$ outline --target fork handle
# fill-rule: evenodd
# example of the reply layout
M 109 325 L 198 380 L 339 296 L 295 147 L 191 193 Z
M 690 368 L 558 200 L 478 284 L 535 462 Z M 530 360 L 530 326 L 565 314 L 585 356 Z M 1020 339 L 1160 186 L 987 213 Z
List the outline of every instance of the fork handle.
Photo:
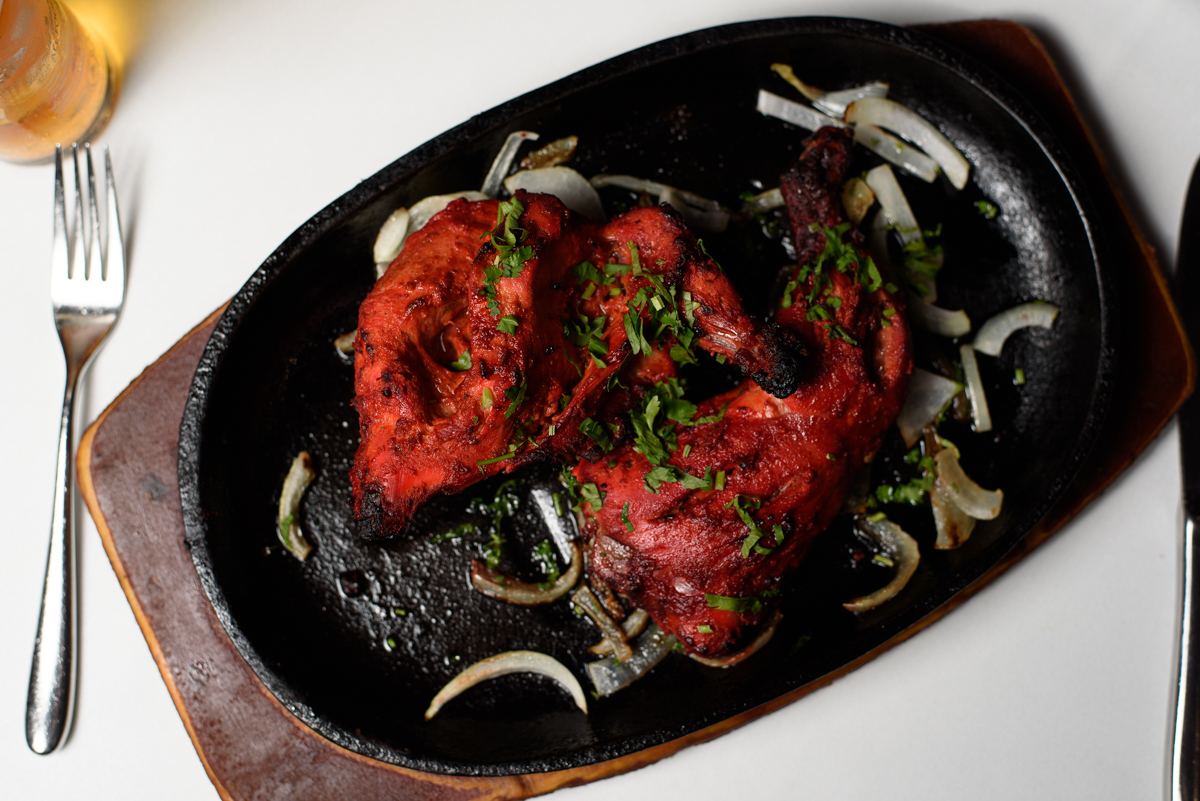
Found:
M 42 600 L 33 655 L 26 714 L 26 736 L 29 747 L 38 754 L 50 754 L 66 740 L 72 718 L 76 681 L 77 609 L 73 463 L 75 398 L 79 372 L 72 370 L 68 376 L 64 396 L 57 457 L 54 507 Z

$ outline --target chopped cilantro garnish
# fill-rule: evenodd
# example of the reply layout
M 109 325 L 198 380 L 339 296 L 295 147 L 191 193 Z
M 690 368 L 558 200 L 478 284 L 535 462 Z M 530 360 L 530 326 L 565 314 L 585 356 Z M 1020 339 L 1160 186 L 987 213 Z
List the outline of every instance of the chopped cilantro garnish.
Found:
M 742 503 L 756 511 L 761 505 L 761 500 L 748 496 L 737 495 L 726 504 L 724 508 L 733 508 L 741 520 L 750 529 L 747 537 L 743 542 L 741 551 L 743 558 L 748 558 L 751 550 L 761 555 L 768 555 L 774 550 L 758 544 L 761 539 L 768 535 L 758 525 L 750 513 L 751 509 L 743 507 Z M 779 547 L 784 542 L 784 533 L 782 527 L 776 523 L 771 533 L 775 536 L 775 547 Z
M 470 369 L 472 365 L 472 361 L 470 353 L 468 349 L 464 349 L 457 359 L 447 365 L 450 370 L 457 372 L 465 371 Z
M 873 562 L 880 564 L 886 567 L 890 568 L 895 566 L 894 561 L 890 558 L 881 554 L 875 554 L 872 559 Z
M 879 522 L 887 518 L 885 512 L 877 512 L 866 518 L 871 522 Z
M 294 514 L 288 514 L 278 525 L 278 534 L 281 541 L 286 548 L 291 549 L 292 547 L 290 536 L 290 528 L 294 521 Z
M 500 277 L 519 277 L 526 262 L 534 256 L 533 249 L 529 246 L 520 244 L 525 240 L 527 232 L 516 225 L 525 208 L 518 200 L 514 198 L 499 203 L 496 230 L 491 233 L 491 241 L 496 251 L 496 255 L 491 266 L 484 268 L 484 285 L 480 291 L 486 299 L 489 311 L 494 317 L 500 315 L 500 309 L 496 293 L 496 283 Z
M 996 217 L 1000 210 L 995 204 L 985 200 L 981 200 L 974 203 L 980 214 L 987 219 L 992 219 Z
M 490 387 L 484 387 L 481 394 L 481 409 L 485 411 L 489 410 L 494 405 L 494 397 Z
M 613 450 L 614 446 L 613 442 L 608 432 L 597 422 L 590 417 L 585 419 L 580 423 L 579 430 L 591 439 L 605 452 Z
M 712 487 L 711 467 L 706 468 L 703 479 L 696 477 L 674 466 L 665 465 L 652 468 L 644 477 L 645 485 L 650 492 L 657 493 L 659 487 L 664 483 L 679 483 L 686 489 L 697 489 L 709 491 Z
M 629 532 L 634 532 L 634 527 L 628 518 L 628 514 L 630 507 L 630 502 L 626 501 L 622 510 L 621 517 L 623 523 Z
M 560 493 L 554 492 L 556 493 L 552 493 L 552 500 L 554 509 L 557 516 L 562 517 L 564 514 L 564 510 Z
M 606 493 L 602 492 L 595 483 L 587 483 L 579 485 L 579 494 L 582 502 L 590 503 L 594 512 L 598 512 L 602 507 L 604 498 Z
M 479 460 L 475 463 L 482 469 L 483 467 L 513 458 L 516 454 L 512 451 L 498 456 L 483 460 Z
M 503 555 L 502 548 L 506 541 L 500 534 L 498 530 L 493 530 L 490 535 L 489 540 L 484 547 L 485 562 L 489 568 L 494 569 L 497 567 Z
M 1015 368 L 1013 383 L 1019 386 L 1025 384 L 1026 380 L 1025 373 L 1022 368 Z
M 754 614 L 761 612 L 763 607 L 763 600 L 778 594 L 778 589 L 768 589 L 756 596 L 742 597 L 734 597 L 705 593 L 705 600 L 710 608 L 740 613 L 748 612 Z
M 534 561 L 538 563 L 546 577 L 548 583 L 553 583 L 560 577 L 560 569 L 550 542 L 546 540 L 542 540 L 535 548 L 533 554 Z
M 505 411 L 503 416 L 507 419 L 511 418 L 525 398 L 528 385 L 527 379 L 522 378 L 519 384 L 505 390 L 505 396 L 510 402 L 508 407 Z
M 716 473 L 714 484 L 714 489 L 718 491 L 723 490 L 725 486 L 726 476 L 726 471 L 721 470 Z
M 474 523 L 470 522 L 466 522 L 453 527 L 450 529 L 431 538 L 431 543 L 439 543 L 453 540 L 462 539 L 466 534 L 478 532 L 478 526 Z
M 915 506 L 920 505 L 925 502 L 928 494 L 932 489 L 936 478 L 933 459 L 929 457 L 919 457 L 916 463 L 922 470 L 922 476 L 911 480 L 906 483 L 895 485 L 881 485 L 876 488 L 874 496 L 878 502 L 887 503 L 902 503 Z M 912 464 L 912 455 L 917 451 L 910 451 L 905 460 Z
M 710 634 L 714 631 L 711 626 L 707 624 L 701 624 L 696 627 L 697 632 L 703 634 Z
M 504 315 L 499 321 L 496 326 L 496 330 L 509 334 L 514 334 L 518 327 L 519 323 L 518 319 L 512 315 Z

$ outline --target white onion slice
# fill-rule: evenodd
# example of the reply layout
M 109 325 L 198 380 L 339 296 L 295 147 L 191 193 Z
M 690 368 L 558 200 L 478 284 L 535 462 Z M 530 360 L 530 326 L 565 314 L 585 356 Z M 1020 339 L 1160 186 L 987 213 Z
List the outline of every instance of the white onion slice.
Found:
M 848 218 L 856 225 L 861 224 L 867 213 L 875 202 L 875 194 L 861 178 L 853 177 L 844 184 L 841 197 L 843 207 Z
M 994 316 L 984 323 L 979 330 L 974 341 L 975 350 L 993 356 L 999 355 L 1005 342 L 1009 335 L 1020 328 L 1035 326 L 1050 329 L 1059 312 L 1059 307 L 1044 301 L 1036 300 L 1009 309 Z
M 721 232 L 726 230 L 731 213 L 717 201 L 663 184 L 634 176 L 601 174 L 591 178 L 591 185 L 597 189 L 609 186 L 614 186 L 636 192 L 645 192 L 656 197 L 660 203 L 667 203 L 680 212 L 689 225 L 716 232 Z
M 914 146 L 908 144 L 873 125 L 861 122 L 855 125 L 854 140 L 887 160 L 926 182 L 932 182 L 940 171 L 938 164 Z
M 294 459 L 284 480 L 278 505 L 277 534 L 281 542 L 290 553 L 302 562 L 313 549 L 304 537 L 297 519 L 300 501 L 305 491 L 316 475 L 312 468 L 311 457 L 307 451 L 301 451 Z
M 998 516 L 1003 502 L 1003 490 L 988 491 L 982 488 L 965 474 L 953 449 L 948 448 L 938 452 L 934 458 L 935 465 L 938 476 L 945 484 L 948 490 L 948 496 L 962 511 L 974 518 L 981 520 L 991 520 Z
M 539 139 L 539 134 L 528 131 L 517 131 L 508 135 L 504 144 L 495 158 L 480 190 L 487 198 L 494 198 L 498 193 L 503 180 L 510 170 L 521 144 L 526 140 L 535 141 Z
M 560 598 L 573 588 L 580 578 L 583 564 L 582 549 L 578 543 L 572 543 L 572 555 L 568 569 L 560 575 L 558 579 L 544 588 L 536 583 L 527 583 L 508 576 L 503 576 L 487 567 L 476 559 L 471 562 L 470 576 L 471 584 L 479 592 L 491 598 L 520 606 L 533 606 L 552 602 Z
M 847 105 L 855 100 L 867 97 L 886 97 L 890 85 L 880 82 L 874 82 L 848 89 L 826 92 L 805 83 L 796 76 L 791 66 L 783 63 L 771 64 L 771 69 L 782 77 L 818 107 L 830 114 L 841 116 L 844 112 Z
M 407 208 L 402 207 L 395 210 L 387 219 L 381 227 L 377 235 L 373 249 L 374 262 L 378 263 L 390 263 L 399 253 L 403 242 L 408 232 L 410 214 Z
M 907 446 L 912 447 L 920 438 L 923 427 L 936 418 L 962 389 L 961 385 L 952 380 L 916 367 L 913 371 L 906 400 L 896 422 Z
M 650 621 L 649 614 L 641 608 L 635 610 L 622 622 L 621 627 L 628 639 L 638 636 L 646 627 Z M 613 654 L 614 650 L 611 642 L 608 638 L 604 638 L 594 646 L 589 647 L 589 651 L 594 654 L 604 656 Z
M 971 404 L 974 430 L 981 433 L 992 430 L 992 423 L 982 380 L 979 370 L 974 347 L 969 344 L 963 344 L 960 348 L 960 354 L 964 377 L 966 384 L 966 392 Z
M 505 179 L 503 184 L 510 193 L 515 193 L 519 188 L 531 192 L 550 194 L 558 198 L 567 208 L 602 222 L 606 219 L 599 195 L 585 177 L 571 168 L 560 166 L 551 166 L 538 169 L 520 171 Z
M 587 664 L 587 670 L 598 695 L 607 696 L 627 686 L 650 671 L 657 664 L 673 649 L 677 642 L 674 636 L 668 634 L 653 623 L 637 640 L 631 656 L 625 660 L 617 661 L 611 657 Z
M 629 659 L 632 652 L 623 631 L 610 617 L 594 594 L 585 584 L 577 589 L 571 596 L 572 603 L 595 622 L 597 626 L 613 646 L 615 656 L 622 661 Z
M 889 554 L 894 562 L 895 572 L 891 580 L 883 587 L 865 596 L 861 596 L 843 604 L 844 608 L 853 613 L 860 613 L 874 608 L 897 595 L 907 584 L 919 564 L 920 556 L 918 544 L 911 536 L 897 525 L 885 518 L 874 522 L 868 517 L 858 517 L 857 524 L 860 529 L 873 536 L 876 540 Z
M 867 172 L 865 179 L 868 185 L 874 192 L 887 219 L 888 224 L 892 225 L 902 244 L 907 245 L 913 242 L 924 242 L 920 227 L 891 167 L 885 164 L 878 166 Z
M 909 293 L 907 309 L 910 320 L 916 325 L 937 335 L 953 338 L 963 336 L 971 331 L 971 322 L 964 310 L 952 311 L 927 303 L 914 293 Z
M 711 658 L 703 657 L 694 653 L 689 653 L 689 657 L 695 661 L 708 667 L 721 668 L 728 668 L 741 662 L 760 650 L 771 640 L 783 616 L 781 609 L 776 609 L 771 619 L 765 624 L 757 637 L 747 647 L 736 653 L 723 657 Z
M 940 475 L 936 478 L 930 497 L 937 535 L 934 547 L 939 550 L 946 550 L 956 548 L 966 542 L 975 527 L 976 520 L 961 509 L 954 500 L 949 487 Z
M 766 116 L 773 117 L 812 131 L 828 126 L 847 127 L 845 123 L 808 106 L 781 97 L 765 90 L 759 90 L 756 110 Z
M 508 651 L 482 660 L 466 668 L 436 694 L 424 716 L 427 721 L 435 716 L 445 704 L 466 690 L 484 681 L 513 673 L 536 673 L 552 679 L 564 687 L 572 696 L 578 708 L 586 714 L 588 710 L 583 690 L 576 678 L 562 663 L 543 653 L 531 651 Z
M 424 227 L 434 215 L 445 209 L 447 205 L 454 200 L 461 198 L 470 201 L 485 200 L 489 197 L 481 192 L 471 190 L 441 195 L 429 196 L 412 205 L 409 210 L 410 217 L 408 231 L 409 236 Z
M 785 206 L 785 202 L 781 192 L 780 188 L 776 187 L 753 196 L 746 204 L 746 210 L 752 213 L 755 212 L 761 213 L 773 210 Z
M 865 178 L 868 185 L 874 192 L 880 204 L 882 217 L 878 212 L 873 221 L 874 228 L 891 226 L 902 245 L 924 242 L 922 231 L 894 173 L 888 165 L 880 165 L 868 172 Z M 929 304 L 937 301 L 937 282 L 922 275 L 905 270 L 906 279 L 920 290 L 918 294 Z M 886 253 L 886 231 L 881 237 L 885 244 L 881 249 Z
M 340 336 L 334 340 L 334 345 L 337 350 L 344 354 L 354 354 L 353 345 L 354 341 L 357 336 L 357 328 Z
M 848 122 L 859 122 L 871 124 L 894 131 L 915 144 L 923 150 L 939 164 L 954 188 L 963 189 L 967 182 L 970 166 L 968 162 L 941 132 L 928 121 L 903 105 L 889 99 L 870 97 L 855 101 L 846 108 L 844 119 Z

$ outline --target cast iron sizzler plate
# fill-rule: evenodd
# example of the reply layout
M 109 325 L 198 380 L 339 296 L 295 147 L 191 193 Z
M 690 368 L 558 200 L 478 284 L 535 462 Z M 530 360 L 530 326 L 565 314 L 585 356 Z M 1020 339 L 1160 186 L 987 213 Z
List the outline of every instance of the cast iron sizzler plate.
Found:
M 196 372 L 181 428 L 179 470 L 188 543 L 204 588 L 233 643 L 272 693 L 301 720 L 337 744 L 367 756 L 423 771 L 465 775 L 519 774 L 571 768 L 636 752 L 714 724 L 819 679 L 904 631 L 982 574 L 1037 524 L 1074 475 L 1098 430 L 1113 373 L 1114 307 L 1105 252 L 1093 229 L 1084 184 L 1039 118 L 1001 80 L 961 55 L 913 31 L 857 20 L 804 18 L 738 24 L 689 34 L 623 55 L 490 110 L 407 154 L 337 200 L 292 234 L 243 286 L 216 327 Z M 956 551 L 935 551 L 930 509 L 889 505 L 888 513 L 919 540 L 921 566 L 899 598 L 857 617 L 840 603 L 888 581 L 888 569 L 868 559 L 845 518 L 833 526 L 783 593 L 784 621 L 766 649 L 731 669 L 707 668 L 675 652 L 643 679 L 580 713 L 557 684 L 532 675 L 513 675 L 474 687 L 426 723 L 422 713 L 437 690 L 463 667 L 500 651 L 529 648 L 556 656 L 589 688 L 585 667 L 599 632 L 563 601 L 531 609 L 489 600 L 470 589 L 466 572 L 487 541 L 488 517 L 468 510 L 472 498 L 491 500 L 502 480 L 518 478 L 519 511 L 502 524 L 506 572 L 538 579 L 530 554 L 549 535 L 536 497 L 558 489 L 554 465 L 500 477 L 426 505 L 405 537 L 368 545 L 355 531 L 348 474 L 358 439 L 352 364 L 335 350 L 333 340 L 356 327 L 358 306 L 373 284 L 372 241 L 389 212 L 429 195 L 478 188 L 507 133 L 523 129 L 539 132 L 542 144 L 575 133 L 581 140 L 571 166 L 585 175 L 621 173 L 650 178 L 740 207 L 739 194 L 773 187 L 798 154 L 805 132 L 754 111 L 759 88 L 800 99 L 770 68 L 771 62 L 789 62 L 809 84 L 837 89 L 879 79 L 891 84 L 890 95 L 936 123 L 973 165 L 967 189 L 899 178 L 924 228 L 942 223 L 946 262 L 939 280 L 942 306 L 966 309 L 976 324 L 1019 302 L 1044 298 L 1063 309 L 1052 330 L 1026 329 L 1011 337 L 999 358 L 979 357 L 997 429 L 985 436 L 951 420 L 941 431 L 961 448 L 964 467 L 981 485 L 1005 490 L 1004 511 Z M 726 234 L 702 236 L 755 313 L 765 314 L 777 300 L 776 275 L 789 258 L 769 219 L 732 224 Z M 311 453 L 318 475 L 300 506 L 300 523 L 316 550 L 302 563 L 276 546 L 275 517 L 281 482 L 300 450 Z M 876 483 L 913 477 L 894 428 L 874 466 Z M 734 378 L 709 358 L 688 376 L 696 398 L 728 386 Z M 958 351 L 949 341 L 918 333 L 918 365 Z M 627 191 L 602 192 L 610 215 L 637 199 Z M 480 527 L 458 539 L 436 538 L 464 521 Z M 1002 210 L 989 221 L 972 204 L 985 198 Z M 863 150 L 855 172 L 878 163 Z M 1018 366 L 1028 381 L 1013 385 Z

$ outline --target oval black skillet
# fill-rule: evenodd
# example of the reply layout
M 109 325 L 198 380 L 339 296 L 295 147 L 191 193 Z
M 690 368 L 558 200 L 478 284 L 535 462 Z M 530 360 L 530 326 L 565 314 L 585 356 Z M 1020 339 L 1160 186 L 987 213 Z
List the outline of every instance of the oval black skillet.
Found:
M 347 749 L 403 766 L 442 774 L 500 775 L 565 769 L 624 755 L 685 735 L 819 679 L 909 628 L 993 565 L 1038 522 L 1073 476 L 1099 428 L 1113 371 L 1114 313 L 1105 253 L 1097 240 L 1083 186 L 1043 124 L 1003 82 L 960 55 L 913 31 L 857 20 L 806 18 L 738 24 L 689 34 L 623 55 L 493 109 L 417 148 L 339 198 L 288 238 L 251 277 L 219 321 L 197 370 L 181 428 L 179 470 L 188 543 L 204 587 L 234 644 L 270 690 L 305 723 Z M 768 648 L 732 670 L 712 670 L 675 653 L 643 680 L 579 713 L 556 686 L 531 676 L 512 676 L 481 686 L 451 703 L 430 723 L 421 715 L 435 691 L 463 666 L 499 651 L 526 648 L 551 653 L 584 679 L 585 648 L 599 637 L 563 603 L 532 609 L 506 606 L 470 591 L 466 565 L 482 548 L 478 536 L 435 542 L 433 537 L 466 520 L 471 497 L 491 498 L 498 480 L 426 507 L 407 539 L 367 546 L 355 535 L 347 473 L 358 440 L 351 368 L 331 342 L 356 326 L 356 308 L 373 283 L 372 242 L 390 211 L 428 195 L 478 187 L 505 135 L 518 128 L 538 131 L 545 141 L 576 133 L 581 145 L 572 165 L 586 175 L 609 171 L 649 177 L 736 205 L 739 193 L 772 186 L 794 158 L 804 133 L 753 111 L 758 88 L 791 91 L 768 70 L 774 61 L 788 62 L 813 85 L 837 88 L 877 79 L 891 83 L 891 95 L 937 123 L 973 164 L 971 184 L 958 194 L 941 184 L 903 183 L 923 224 L 944 223 L 947 264 L 939 283 L 948 308 L 965 307 L 976 323 L 1017 302 L 1041 297 L 1063 308 L 1055 329 L 1014 336 L 999 359 L 981 358 L 997 424 L 995 436 L 957 432 L 967 470 L 985 487 L 1002 486 L 1007 498 L 1001 518 L 979 526 L 965 548 L 937 553 L 927 510 L 893 512 L 922 544 L 921 568 L 899 599 L 858 618 L 840 608 L 863 580 L 843 570 L 846 531 L 833 530 L 785 595 L 785 622 Z M 787 260 L 782 248 L 751 224 L 705 240 L 755 311 L 767 311 L 776 272 Z M 301 449 L 311 452 L 319 475 L 302 506 L 302 522 L 316 550 L 304 564 L 275 548 L 275 502 L 290 460 Z M 552 469 L 522 475 L 523 509 L 505 526 L 507 569 L 536 575 L 525 556 L 546 535 L 529 492 L 553 484 Z M 723 379 L 713 368 L 694 376 L 693 387 L 701 392 Z M 988 221 L 971 205 L 984 198 L 1001 207 L 1001 215 Z M 1028 382 L 1013 387 L 1017 366 Z

